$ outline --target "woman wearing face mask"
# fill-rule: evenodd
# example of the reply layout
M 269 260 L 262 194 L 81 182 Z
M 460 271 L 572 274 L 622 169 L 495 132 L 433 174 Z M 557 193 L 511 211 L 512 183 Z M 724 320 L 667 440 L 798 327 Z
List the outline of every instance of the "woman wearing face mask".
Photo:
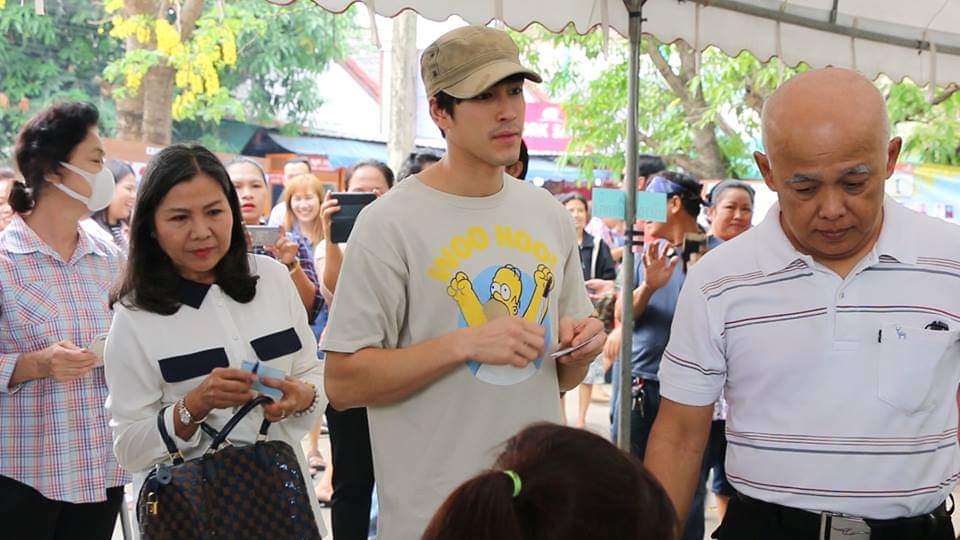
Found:
M 136 177 L 132 168 L 125 162 L 117 160 L 107 160 L 105 164 L 112 174 L 115 181 L 115 190 L 112 200 L 106 208 L 93 214 L 91 218 L 111 235 L 118 247 L 126 254 L 129 247 L 129 221 L 136 198 Z
M 29 120 L 18 135 L 14 153 L 25 183 L 15 183 L 9 202 L 16 213 L 0 237 L 0 520 L 5 538 L 111 538 L 123 495 L 123 485 L 130 480 L 114 460 L 107 413 L 102 406 L 108 394 L 100 358 L 91 347 L 110 327 L 108 292 L 121 271 L 121 253 L 115 245 L 78 225 L 87 214 L 107 208 L 113 197 L 114 179 L 104 164 L 104 149 L 98 133 L 99 112 L 88 103 L 65 103 L 48 107 Z
M 708 248 L 712 249 L 748 230 L 752 225 L 752 220 L 755 192 L 749 184 L 735 180 L 727 180 L 717 184 L 710 192 L 707 216 L 710 226 L 710 234 L 708 238 Z M 726 402 L 722 396 L 716 404 L 705 459 L 713 474 L 710 488 L 716 499 L 720 520 L 724 516 L 729 499 L 737 493 L 726 479 L 724 466 L 727 442 L 725 435 Z

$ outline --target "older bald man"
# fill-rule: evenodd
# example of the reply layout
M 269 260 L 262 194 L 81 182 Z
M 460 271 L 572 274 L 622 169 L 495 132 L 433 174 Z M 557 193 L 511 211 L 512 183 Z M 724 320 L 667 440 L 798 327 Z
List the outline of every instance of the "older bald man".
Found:
M 960 227 L 914 213 L 884 195 L 884 183 L 893 173 L 902 140 L 891 138 L 884 101 L 871 82 L 851 70 L 827 69 L 804 73 L 783 84 L 764 106 L 763 119 L 764 152 L 754 154 L 766 183 L 779 199 L 760 225 L 718 248 L 691 270 L 679 300 L 672 333 L 660 370 L 662 404 L 647 448 L 646 464 L 666 488 L 682 517 L 692 497 L 716 399 L 724 388 L 728 404 L 726 477 L 738 491 L 714 539 L 954 539 L 946 501 L 960 474 L 955 394 L 960 378 Z

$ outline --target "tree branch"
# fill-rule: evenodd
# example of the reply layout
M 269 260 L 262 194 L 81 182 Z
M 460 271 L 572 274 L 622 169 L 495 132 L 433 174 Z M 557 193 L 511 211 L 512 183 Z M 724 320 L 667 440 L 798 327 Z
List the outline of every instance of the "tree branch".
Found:
M 930 106 L 936 106 L 942 103 L 948 99 L 954 94 L 960 90 L 960 86 L 955 83 L 949 83 L 944 89 L 941 93 L 933 98 L 930 102 Z
M 644 41 L 646 48 L 646 52 L 657 69 L 670 87 L 672 92 L 684 101 L 689 100 L 689 94 L 685 83 L 673 70 L 668 61 L 660 52 L 657 46 L 660 43 L 650 37 Z

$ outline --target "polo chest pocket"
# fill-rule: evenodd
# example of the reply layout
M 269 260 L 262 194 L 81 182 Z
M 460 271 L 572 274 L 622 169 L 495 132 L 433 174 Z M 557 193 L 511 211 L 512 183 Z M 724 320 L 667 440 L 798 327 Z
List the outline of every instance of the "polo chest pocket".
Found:
M 158 361 L 162 377 L 168 383 L 177 383 L 208 375 L 214 369 L 220 367 L 229 367 L 229 361 L 225 349 L 221 348 L 215 348 L 187 354 L 164 358 Z
M 886 324 L 881 328 L 878 361 L 878 397 L 889 405 L 908 414 L 914 414 L 931 409 L 942 399 L 953 397 L 956 391 L 956 381 L 946 375 L 954 368 L 948 361 L 948 351 L 957 344 L 960 334 L 955 331 L 942 331 L 909 327 L 893 324 Z
M 262 361 L 269 361 L 274 359 L 292 354 L 301 350 L 303 346 L 301 340 L 293 327 L 287 329 L 260 337 L 251 341 L 251 345 L 258 358 Z

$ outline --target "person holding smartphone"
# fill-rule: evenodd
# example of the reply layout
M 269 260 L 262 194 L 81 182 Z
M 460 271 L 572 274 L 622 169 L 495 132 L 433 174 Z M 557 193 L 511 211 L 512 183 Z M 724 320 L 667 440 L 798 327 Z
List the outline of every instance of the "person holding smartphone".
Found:
M 317 496 L 322 501 L 332 501 L 332 528 L 336 537 L 346 539 L 366 539 L 369 528 L 371 501 L 374 479 L 367 410 L 362 407 L 339 410 L 328 406 L 326 413 L 332 452 L 332 465 L 326 471 L 317 489 Z M 346 244 L 338 244 L 332 241 L 334 216 L 342 210 L 334 193 L 329 193 L 321 208 L 321 216 L 324 239 L 318 249 L 317 267 L 322 277 L 321 290 L 328 305 L 332 305 L 337 282 L 340 275 Z M 385 163 L 374 160 L 363 160 L 355 164 L 347 171 L 346 182 L 347 193 L 371 193 L 379 197 L 388 192 L 394 185 L 394 173 Z
M 14 182 L 9 202 L 15 214 L 0 237 L 0 521 L 4 538 L 82 538 L 110 540 L 129 477 L 116 462 L 110 445 L 109 415 L 102 407 L 108 391 L 98 357 L 88 349 L 96 336 L 109 331 L 111 314 L 107 304 L 108 292 L 121 273 L 122 253 L 105 235 L 95 235 L 79 224 L 84 217 L 109 206 L 114 192 L 114 177 L 104 164 L 104 148 L 98 132 L 99 111 L 89 103 L 69 102 L 48 107 L 26 122 L 17 138 L 14 154 L 25 183 Z
M 287 267 L 308 315 L 308 320 L 312 325 L 324 304 L 323 298 L 319 290 L 319 285 L 313 259 L 306 240 L 301 236 L 290 239 L 281 226 L 276 239 L 272 245 L 253 246 L 253 253 L 271 256 Z M 226 167 L 239 199 L 243 225 L 256 226 L 263 224 L 266 209 L 270 208 L 270 193 L 265 174 L 259 164 L 249 158 L 237 157 Z

